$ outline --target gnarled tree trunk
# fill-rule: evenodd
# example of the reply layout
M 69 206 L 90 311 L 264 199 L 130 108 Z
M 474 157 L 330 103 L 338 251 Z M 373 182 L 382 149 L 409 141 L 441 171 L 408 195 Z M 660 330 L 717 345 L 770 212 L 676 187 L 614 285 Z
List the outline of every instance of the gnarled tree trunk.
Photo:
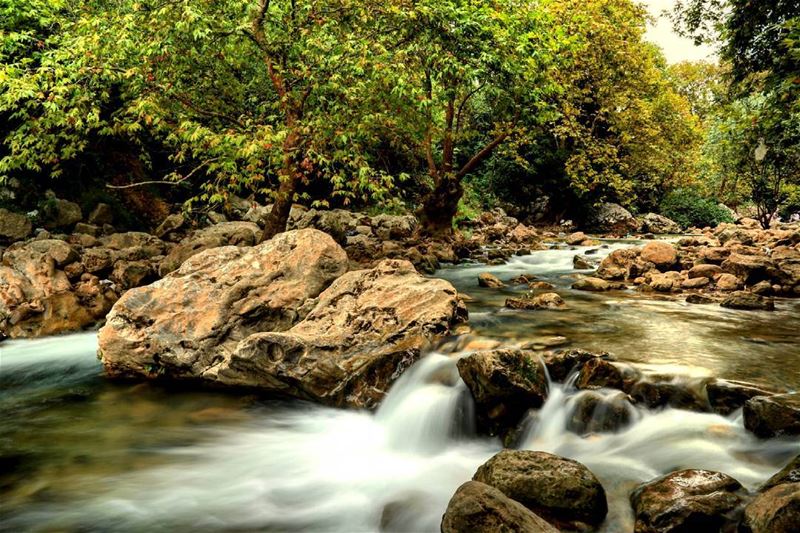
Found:
M 445 238 L 451 236 L 453 231 L 452 223 L 457 212 L 459 203 L 464 191 L 460 178 L 452 175 L 440 178 L 434 187 L 423 199 L 422 204 L 416 213 L 420 220 L 422 232 L 430 236 L 440 238 Z

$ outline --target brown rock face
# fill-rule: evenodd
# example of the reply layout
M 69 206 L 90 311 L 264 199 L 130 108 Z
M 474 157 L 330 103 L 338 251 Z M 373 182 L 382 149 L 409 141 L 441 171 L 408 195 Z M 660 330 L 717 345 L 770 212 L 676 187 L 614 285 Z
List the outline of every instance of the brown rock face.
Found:
M 760 489 L 761 491 L 765 491 L 782 484 L 787 483 L 800 483 L 800 455 L 798 455 L 781 470 L 766 482 Z
M 621 370 L 612 363 L 600 358 L 595 358 L 586 362 L 581 369 L 575 386 L 580 389 L 603 388 L 623 389 L 623 375 Z
M 730 414 L 741 407 L 750 399 L 756 396 L 767 396 L 772 393 L 748 383 L 716 379 L 706 385 L 706 390 L 710 405 L 714 411 L 725 416 Z
M 497 434 L 514 427 L 529 409 L 539 407 L 544 403 L 548 393 L 548 385 L 544 367 L 534 353 L 523 350 L 492 350 L 472 354 L 459 360 L 457 364 L 459 373 L 471 392 L 475 401 L 479 428 L 488 434 Z
M 32 232 L 32 224 L 28 217 L 23 214 L 14 213 L 0 207 L 0 242 L 4 241 L 13 242 L 24 239 Z
M 13 338 L 37 337 L 78 330 L 101 319 L 116 300 L 116 295 L 105 287 L 101 286 L 96 278 L 74 287 L 61 267 L 71 264 L 78 255 L 66 242 L 53 240 L 41 240 L 13 246 L 5 252 L 0 270 L 0 332 Z
M 694 532 L 706 532 L 719 531 L 730 522 L 730 514 L 740 505 L 742 488 L 738 481 L 722 473 L 700 470 L 683 470 L 665 476 L 638 487 L 631 495 L 631 502 L 636 516 L 635 533 Z
M 768 438 L 785 435 L 800 435 L 800 392 L 770 396 L 756 396 L 747 401 L 744 405 L 744 421 L 745 427 L 759 437 Z
M 757 283 L 761 281 L 770 279 L 775 267 L 768 258 L 762 256 L 733 253 L 722 263 L 722 269 L 726 272 L 732 273 L 749 285 Z
M 162 277 L 175 270 L 189 258 L 205 250 L 226 246 L 251 246 L 258 242 L 260 235 L 260 229 L 256 224 L 249 222 L 225 222 L 196 231 L 188 236 L 172 249 L 159 267 L 159 272 Z
M 555 528 L 521 504 L 509 498 L 496 488 L 476 481 L 470 481 L 460 486 L 450 501 L 442 520 L 441 529 L 442 533 L 510 533 L 515 532 L 538 533 L 558 533 Z
M 613 285 L 603 279 L 592 277 L 586 277 L 577 281 L 572 285 L 572 289 L 593 292 L 603 292 L 612 290 Z
M 800 527 L 800 483 L 786 483 L 774 487 L 759 495 L 746 507 L 742 526 L 740 530 L 752 533 L 796 533 Z
M 473 479 L 494 487 L 559 528 L 584 530 L 602 523 L 608 511 L 605 491 L 593 473 L 580 463 L 543 452 L 503 450 L 478 469 Z
M 254 248 L 220 247 L 193 256 L 176 271 L 152 285 L 128 291 L 110 313 L 99 337 L 101 358 L 108 374 L 198 380 L 222 385 L 248 387 L 336 405 L 370 406 L 380 399 L 390 383 L 416 359 L 423 344 L 434 335 L 443 334 L 464 315 L 455 290 L 447 281 L 423 279 L 407 261 L 384 261 L 374 269 L 346 273 L 348 260 L 342 248 L 328 235 L 317 230 L 308 229 L 286 232 Z
M 656 241 L 647 244 L 642 248 L 641 255 L 641 259 L 647 262 L 653 263 L 659 270 L 667 270 L 677 263 L 678 258 L 676 248 L 668 243 L 661 241 Z

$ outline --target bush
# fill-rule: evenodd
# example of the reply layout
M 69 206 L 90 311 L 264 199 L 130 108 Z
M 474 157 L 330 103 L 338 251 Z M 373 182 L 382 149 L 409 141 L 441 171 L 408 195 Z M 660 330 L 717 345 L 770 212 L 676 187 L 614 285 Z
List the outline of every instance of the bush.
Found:
M 670 218 L 684 228 L 693 226 L 697 227 L 714 226 L 724 222 L 734 222 L 730 213 L 714 199 L 704 197 L 696 191 L 691 189 L 678 189 L 669 193 L 662 201 L 660 208 L 662 214 Z

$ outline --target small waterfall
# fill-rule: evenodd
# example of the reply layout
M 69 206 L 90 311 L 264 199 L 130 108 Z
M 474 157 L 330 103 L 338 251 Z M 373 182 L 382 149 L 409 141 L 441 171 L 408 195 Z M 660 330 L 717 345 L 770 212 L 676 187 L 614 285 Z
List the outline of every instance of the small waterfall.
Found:
M 385 428 L 389 445 L 396 449 L 410 452 L 437 453 L 456 438 L 474 437 L 474 407 L 472 397 L 458 373 L 454 357 L 434 353 L 424 358 L 402 376 L 392 388 L 376 414 L 376 422 Z

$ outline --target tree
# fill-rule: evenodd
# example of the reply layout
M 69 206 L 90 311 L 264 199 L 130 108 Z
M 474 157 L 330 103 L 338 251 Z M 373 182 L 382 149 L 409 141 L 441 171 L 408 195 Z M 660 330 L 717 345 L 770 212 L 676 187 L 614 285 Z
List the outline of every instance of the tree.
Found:
M 382 109 L 393 111 L 392 127 L 401 130 L 401 134 L 426 164 L 428 189 L 417 211 L 425 231 L 433 235 L 449 235 L 463 191 L 463 180 L 499 149 L 525 133 L 521 118 L 541 115 L 547 108 L 545 97 L 555 89 L 549 72 L 566 40 L 557 30 L 538 2 L 518 1 L 499 3 L 488 0 L 421 0 L 397 2 L 389 27 L 396 28 L 385 61 L 393 67 L 383 71 Z
M 14 137 L 20 139 L 33 129 L 41 129 L 42 119 L 52 115 L 50 107 L 32 87 L 46 77 L 53 91 L 67 95 L 63 108 L 72 118 L 53 120 L 53 133 L 62 137 L 70 120 L 82 123 L 95 117 L 94 132 L 154 136 L 169 150 L 174 171 L 157 183 L 200 184 L 200 201 L 223 203 L 231 192 L 247 191 L 266 195 L 275 201 L 264 230 L 265 239 L 285 229 L 290 208 L 302 184 L 321 179 L 330 183 L 334 194 L 345 196 L 380 196 L 393 184 L 390 175 L 373 170 L 360 145 L 372 131 L 363 126 L 359 97 L 372 91 L 371 58 L 385 54 L 379 39 L 382 2 L 342 0 L 260 0 L 251 2 L 194 0 L 171 2 L 126 0 L 107 7 L 101 2 L 83 2 L 78 19 L 64 26 L 46 66 L 15 73 L 9 109 L 25 109 Z M 70 156 L 61 137 L 35 147 L 11 140 L 12 153 L 6 161 L 5 170 L 35 165 L 50 146 L 62 151 L 44 162 L 53 165 Z M 116 105 L 106 113 L 86 109 L 112 99 Z M 76 142 L 86 142 L 84 131 L 75 133 Z M 97 94 L 75 85 L 98 86 Z M 53 80 L 49 72 L 65 74 Z

